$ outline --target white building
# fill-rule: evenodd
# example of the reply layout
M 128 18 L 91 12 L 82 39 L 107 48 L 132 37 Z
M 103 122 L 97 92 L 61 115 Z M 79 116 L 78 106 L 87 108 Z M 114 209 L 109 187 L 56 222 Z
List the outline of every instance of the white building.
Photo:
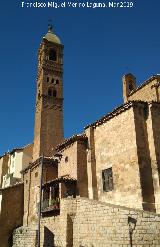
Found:
M 2 188 L 8 187 L 21 181 L 21 170 L 26 166 L 32 161 L 32 154 L 33 144 L 30 144 L 26 146 L 21 148 L 16 148 L 14 149 L 10 152 L 4 155 L 8 157 L 6 158 L 5 156 L 5 162 L 0 160 L 1 170 L 1 177 L 2 179 L 1 184 Z M 4 160 L 4 156 L 3 156 L 0 158 Z M 5 173 L 3 172 L 2 171 L 5 171 Z

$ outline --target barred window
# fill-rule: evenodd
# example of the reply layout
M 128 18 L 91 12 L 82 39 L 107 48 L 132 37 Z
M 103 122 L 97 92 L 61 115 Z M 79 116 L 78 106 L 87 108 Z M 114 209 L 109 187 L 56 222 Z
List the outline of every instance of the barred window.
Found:
M 103 191 L 108 192 L 108 191 L 112 191 L 113 189 L 113 179 L 112 168 L 107 168 L 109 169 L 102 170 L 102 175 L 103 187 Z

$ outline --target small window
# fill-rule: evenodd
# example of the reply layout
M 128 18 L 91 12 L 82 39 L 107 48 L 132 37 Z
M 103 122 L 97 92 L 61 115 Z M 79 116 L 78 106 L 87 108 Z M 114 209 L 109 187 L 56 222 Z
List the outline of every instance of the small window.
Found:
M 48 89 L 48 95 L 51 96 L 52 96 L 52 89 Z
M 52 77 L 51 83 L 54 83 L 54 79 Z
M 47 77 L 47 82 L 49 82 L 49 77 Z
M 57 54 L 55 50 L 54 49 L 50 49 L 49 54 L 49 60 L 54 61 L 58 60 L 57 59 Z
M 35 177 L 38 177 L 38 172 L 36 172 L 35 175 Z
M 26 184 L 28 184 L 28 180 L 26 180 Z
M 129 90 L 132 91 L 133 89 L 133 85 L 132 81 L 129 81 Z
M 65 161 L 67 164 L 68 160 L 68 156 L 65 157 Z
M 108 191 L 112 191 L 113 189 L 113 179 L 112 168 L 107 168 L 109 169 L 102 170 L 102 175 L 103 187 L 103 191 L 108 192 Z
M 57 91 L 55 90 L 53 90 L 53 97 L 56 97 L 57 95 Z
M 59 80 L 57 78 L 56 83 L 57 84 L 59 84 Z

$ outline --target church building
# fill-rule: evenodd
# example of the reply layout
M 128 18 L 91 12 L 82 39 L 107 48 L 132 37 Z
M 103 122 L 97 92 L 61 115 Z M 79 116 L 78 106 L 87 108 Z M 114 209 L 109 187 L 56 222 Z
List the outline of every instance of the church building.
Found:
M 32 159 L 21 171 L 21 183 L 10 186 L 8 189 L 22 187 L 24 190 L 21 198 L 23 210 L 21 225 L 14 226 L 13 241 L 13 247 L 19 247 L 24 246 L 29 247 L 36 246 L 37 237 L 36 230 L 40 237 L 41 246 L 50 247 L 82 247 L 137 246 L 160 246 L 160 189 L 160 75 L 153 75 L 138 87 L 135 76 L 130 73 L 123 76 L 122 81 L 124 103 L 93 123 L 85 127 L 82 133 L 64 140 L 63 117 L 63 45 L 60 39 L 53 31 L 50 25 L 48 31 L 42 39 L 38 52 L 37 92 L 36 99 L 35 122 Z M 42 228 L 37 228 L 39 221 Z M 25 240 L 27 245 L 20 245 Z M 1 189 L 2 198 L 3 202 L 3 189 Z

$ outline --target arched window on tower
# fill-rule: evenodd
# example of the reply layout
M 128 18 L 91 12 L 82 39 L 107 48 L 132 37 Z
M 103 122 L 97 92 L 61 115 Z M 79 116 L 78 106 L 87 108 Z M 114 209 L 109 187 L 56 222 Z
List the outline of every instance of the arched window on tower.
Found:
M 50 87 L 48 90 L 48 95 L 51 96 L 52 96 L 52 89 Z
M 56 97 L 57 95 L 57 91 L 55 90 L 53 90 L 53 97 Z
M 50 49 L 49 54 L 49 60 L 54 61 L 58 60 L 57 59 L 57 54 L 55 49 Z
M 133 82 L 131 81 L 129 81 L 129 91 L 132 91 L 134 89 L 133 86 Z
M 59 80 L 57 78 L 56 83 L 57 84 L 59 84 Z

